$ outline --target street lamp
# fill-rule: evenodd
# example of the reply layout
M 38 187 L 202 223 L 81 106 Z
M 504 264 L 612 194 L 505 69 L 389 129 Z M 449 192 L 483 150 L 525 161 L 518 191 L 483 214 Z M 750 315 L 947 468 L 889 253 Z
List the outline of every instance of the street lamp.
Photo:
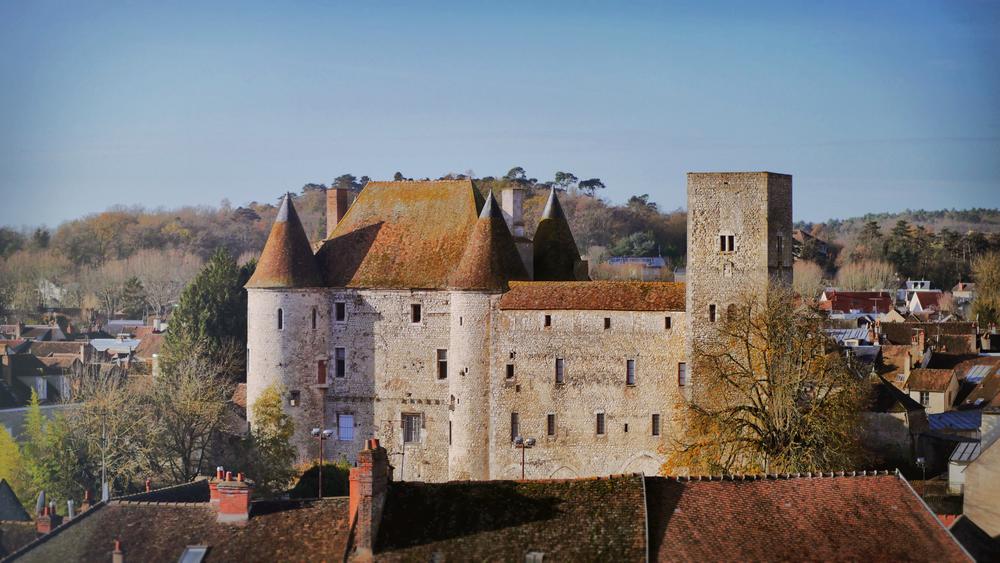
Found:
M 335 433 L 335 431 L 331 429 L 312 428 L 311 434 L 319 440 L 319 453 L 318 476 L 318 498 L 322 499 L 322 477 L 323 455 L 323 445 L 324 441 L 331 438 Z
M 522 452 L 521 467 L 521 480 L 525 480 L 525 450 L 534 446 L 537 441 L 533 438 L 524 438 L 518 434 L 513 440 L 513 444 L 516 448 L 520 448 Z
M 922 488 L 921 497 L 925 496 L 926 492 L 926 461 L 925 457 L 921 456 L 916 458 L 916 465 L 921 468 L 922 472 Z

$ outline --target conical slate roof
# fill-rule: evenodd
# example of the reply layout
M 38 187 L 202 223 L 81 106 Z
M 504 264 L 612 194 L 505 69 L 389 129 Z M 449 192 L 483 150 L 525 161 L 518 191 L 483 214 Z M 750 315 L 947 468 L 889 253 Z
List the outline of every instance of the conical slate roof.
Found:
M 526 280 L 528 276 L 502 213 L 501 209 L 490 192 L 479 215 L 458 265 L 449 278 L 449 286 L 456 289 L 469 289 L 505 291 L 510 280 Z
M 0 521 L 31 521 L 32 519 L 24 509 L 13 490 L 11 488 L 6 480 L 0 480 Z
M 303 227 L 291 200 L 291 194 L 286 194 L 282 202 L 268 238 L 255 270 L 246 287 L 251 288 L 286 288 L 315 287 L 321 285 L 321 279 L 315 258 Z
M 575 270 L 580 261 L 580 255 L 567 220 L 553 187 L 550 193 L 534 236 L 533 245 L 534 253 L 533 260 L 535 281 L 569 281 L 576 280 Z

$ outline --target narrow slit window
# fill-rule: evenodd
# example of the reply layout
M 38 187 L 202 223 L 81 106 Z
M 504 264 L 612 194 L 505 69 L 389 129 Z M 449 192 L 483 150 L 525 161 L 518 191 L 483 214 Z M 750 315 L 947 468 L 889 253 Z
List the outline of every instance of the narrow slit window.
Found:
M 654 436 L 660 436 L 660 414 L 652 414 L 651 423 L 651 434 Z
M 345 302 L 336 302 L 334 307 L 335 311 L 335 318 L 334 316 L 336 322 L 346 322 L 346 306 Z
M 317 310 L 314 306 L 312 309 L 311 316 L 311 326 L 313 330 L 317 330 Z
M 626 385 L 635 385 L 636 372 L 635 359 L 628 359 L 626 362 Z
M 709 307 L 709 322 L 713 322 L 712 323 L 716 322 L 716 310 L 717 308 L 715 304 L 710 304 Z
M 520 435 L 519 424 L 519 414 L 516 412 L 511 412 L 510 419 L 510 437 L 512 442 L 513 440 Z
M 547 436 L 554 436 L 556 428 L 556 414 L 548 414 L 546 418 L 546 432 Z
M 687 370 L 685 361 L 678 363 L 678 385 L 682 387 L 687 386 Z
M 596 434 L 600 435 L 604 435 L 606 431 L 605 424 L 605 413 L 596 413 Z
M 338 378 L 344 378 L 346 375 L 346 349 L 342 347 L 337 347 L 335 350 L 335 376 Z
M 279 308 L 278 310 L 277 308 L 277 329 L 279 330 L 283 330 L 283 309 Z
M 447 349 L 437 349 L 438 379 L 446 379 L 448 375 Z
M 422 306 L 419 304 L 411 304 L 410 313 L 410 317 L 411 323 L 417 324 L 421 323 L 422 315 Z
M 515 375 L 514 364 L 506 364 L 506 378 L 509 379 L 513 379 Z
M 604 329 L 607 330 L 611 328 L 611 318 L 609 317 L 605 317 L 604 320 Z
M 564 383 L 564 360 L 561 358 L 557 358 L 555 361 L 555 383 L 560 384 Z

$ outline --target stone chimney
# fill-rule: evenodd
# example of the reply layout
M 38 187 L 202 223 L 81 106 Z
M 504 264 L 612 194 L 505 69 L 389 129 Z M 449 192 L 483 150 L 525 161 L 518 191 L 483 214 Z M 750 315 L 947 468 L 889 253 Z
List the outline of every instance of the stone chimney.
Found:
M 349 206 L 349 189 L 341 188 L 329 187 L 326 192 L 327 233 L 327 237 L 331 236 L 336 226 L 346 213 Z
M 351 560 L 360 561 L 372 561 L 374 543 L 376 539 L 391 473 L 386 449 L 380 446 L 378 439 L 368 439 L 364 450 L 358 453 L 357 466 L 350 470 L 349 513 L 353 530 Z
M 219 496 L 217 521 L 222 523 L 245 524 L 249 518 L 252 484 L 244 478 L 243 474 L 239 473 L 234 481 L 231 472 L 226 472 L 225 479 L 217 484 L 217 491 Z
M 112 563 L 124 563 L 124 553 L 122 549 L 120 540 L 116 538 L 114 541 L 114 546 L 112 554 Z
M 45 505 L 36 520 L 36 532 L 40 535 L 48 534 L 62 523 L 62 519 L 55 511 L 53 507 Z
M 501 193 L 501 206 L 504 218 L 512 235 L 516 238 L 525 236 L 525 231 L 523 217 L 523 212 L 524 188 L 518 187 L 505 188 Z

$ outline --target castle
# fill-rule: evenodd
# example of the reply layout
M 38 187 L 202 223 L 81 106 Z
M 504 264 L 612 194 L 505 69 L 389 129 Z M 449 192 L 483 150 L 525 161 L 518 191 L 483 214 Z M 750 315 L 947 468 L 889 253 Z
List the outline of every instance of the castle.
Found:
M 662 461 L 661 447 L 676 433 L 675 410 L 698 374 L 687 368 L 692 348 L 745 292 L 764 292 L 770 280 L 791 281 L 791 176 L 766 172 L 688 174 L 687 283 L 590 281 L 555 191 L 551 192 L 532 240 L 525 237 L 521 189 L 504 190 L 498 203 L 491 194 L 484 199 L 469 180 L 370 182 L 349 206 L 347 190 L 327 191 L 328 236 L 314 254 L 289 196 L 284 199 L 248 289 L 247 401 L 249 406 L 271 385 L 281 386 L 286 410 L 295 422 L 294 443 L 302 460 L 323 458 L 355 461 L 367 438 L 377 437 L 387 449 L 398 479 L 432 481 L 519 478 L 523 469 L 528 478 L 576 477 L 631 472 L 657 473 Z M 511 442 L 514 437 L 535 438 L 527 452 Z M 329 429 L 326 439 L 312 435 L 313 428 Z

